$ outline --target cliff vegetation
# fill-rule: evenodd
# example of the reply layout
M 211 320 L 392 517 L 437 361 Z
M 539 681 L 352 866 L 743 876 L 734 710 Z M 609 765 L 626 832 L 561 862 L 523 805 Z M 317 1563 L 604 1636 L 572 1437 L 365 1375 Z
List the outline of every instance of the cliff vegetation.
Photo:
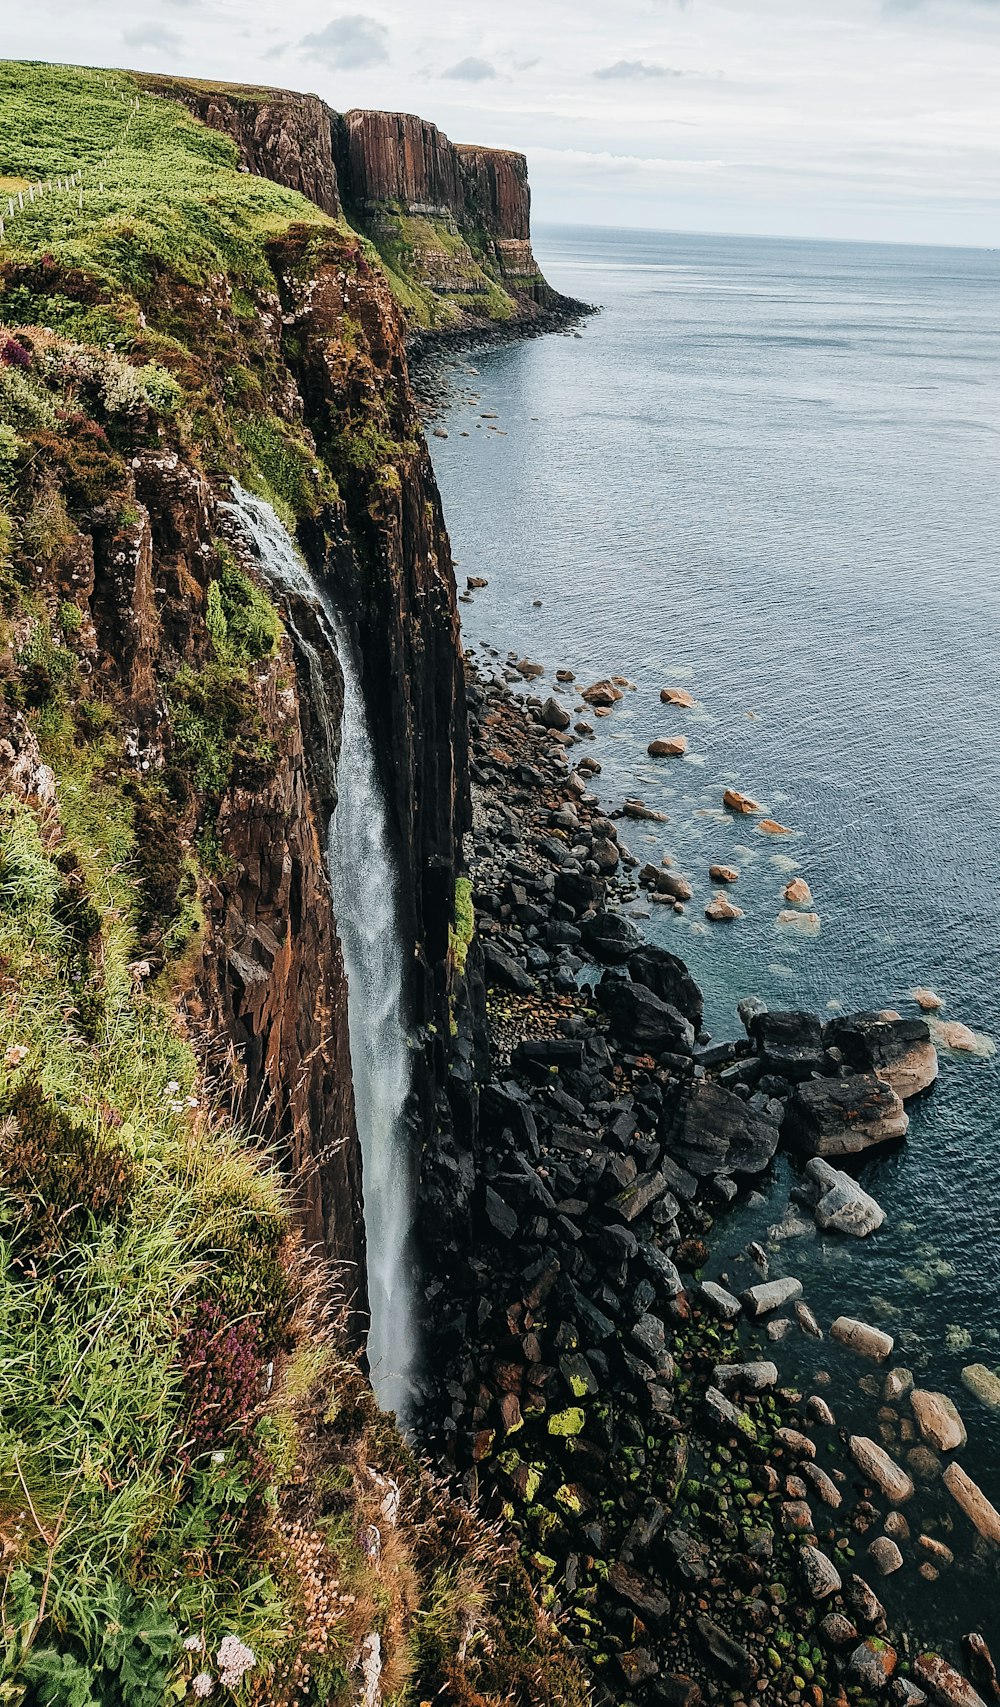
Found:
M 322 864 L 322 786 L 308 761 L 309 712 L 281 614 L 228 524 L 224 502 L 233 476 L 268 499 L 375 622 L 383 600 L 405 605 L 411 582 L 383 568 L 411 490 L 420 493 L 426 456 L 405 390 L 401 337 L 388 288 L 353 231 L 298 193 L 240 170 L 238 145 L 125 74 L 9 64 L 0 68 L 0 169 L 9 185 L 46 185 L 8 220 L 0 261 L 0 1701 L 13 1707 L 138 1707 L 191 1698 L 276 1703 L 583 1702 L 584 1690 L 507 1544 L 433 1480 L 377 1406 L 357 1359 L 358 1270 L 363 1260 L 342 967 Z M 439 645 L 455 641 L 443 592 Z M 444 588 L 445 568 L 433 563 L 423 579 Z

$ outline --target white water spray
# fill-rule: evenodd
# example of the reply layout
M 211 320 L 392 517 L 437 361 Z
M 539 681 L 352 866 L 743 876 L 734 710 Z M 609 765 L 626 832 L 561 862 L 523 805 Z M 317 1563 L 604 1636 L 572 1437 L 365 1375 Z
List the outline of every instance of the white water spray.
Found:
M 357 1123 L 362 1154 L 370 1323 L 368 1353 L 373 1385 L 380 1402 L 406 1422 L 412 1395 L 410 1375 L 415 1353 L 415 1315 L 407 1247 L 412 1220 L 413 1168 L 403 1115 L 411 1083 L 411 1061 L 404 1015 L 404 967 L 397 878 L 391 854 L 387 814 L 368 723 L 361 681 L 349 639 L 330 600 L 311 575 L 292 538 L 271 507 L 234 484 L 233 510 L 270 586 L 293 597 L 286 619 L 309 670 L 313 705 L 337 785 L 337 804 L 329 825 L 327 851 L 328 872 L 347 975 L 349 1030 Z M 318 652 L 294 620 L 296 601 L 308 603 L 318 627 L 338 656 L 344 680 L 344 710 L 338 735 Z

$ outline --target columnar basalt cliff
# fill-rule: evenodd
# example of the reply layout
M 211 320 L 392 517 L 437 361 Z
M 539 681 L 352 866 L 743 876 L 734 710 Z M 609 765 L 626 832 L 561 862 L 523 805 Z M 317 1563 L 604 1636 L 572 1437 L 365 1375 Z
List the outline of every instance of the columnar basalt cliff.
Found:
M 510 151 L 455 144 L 433 124 L 414 115 L 371 110 L 336 113 L 316 96 L 158 77 L 147 79 L 148 88 L 181 102 L 203 122 L 234 138 L 246 170 L 303 193 L 333 216 L 343 211 L 378 249 L 412 326 L 442 329 L 530 321 L 580 310 L 557 294 L 544 279 L 530 246 L 530 188 L 524 155 Z

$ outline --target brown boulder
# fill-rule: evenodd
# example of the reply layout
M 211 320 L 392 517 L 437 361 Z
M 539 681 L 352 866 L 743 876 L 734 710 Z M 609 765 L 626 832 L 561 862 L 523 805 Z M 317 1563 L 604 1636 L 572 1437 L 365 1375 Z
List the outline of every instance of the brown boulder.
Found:
M 677 737 L 656 738 L 648 744 L 647 753 L 652 757 L 680 757 L 687 751 L 687 740 L 682 736 Z
M 663 688 L 660 692 L 661 702 L 674 705 L 683 708 L 692 708 L 696 703 L 692 696 L 685 690 L 674 688 Z
M 764 810 L 759 803 L 731 788 L 724 790 L 723 799 L 724 806 L 735 812 L 746 814 L 751 814 Z
M 595 708 L 610 708 L 623 697 L 622 691 L 610 679 L 603 679 L 581 690 L 581 698 Z

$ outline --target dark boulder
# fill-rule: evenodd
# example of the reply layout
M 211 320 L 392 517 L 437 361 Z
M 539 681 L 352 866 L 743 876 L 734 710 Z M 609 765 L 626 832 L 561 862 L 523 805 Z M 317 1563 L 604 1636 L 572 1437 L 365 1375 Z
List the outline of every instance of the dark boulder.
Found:
M 863 1012 L 836 1017 L 824 1026 L 824 1038 L 827 1048 L 837 1051 L 845 1064 L 860 1073 L 874 1072 L 887 1081 L 901 1098 L 905 1099 L 926 1089 L 936 1079 L 938 1068 L 937 1056 L 926 1020 L 920 1018 L 892 1019 L 879 1012 Z
M 845 1077 L 815 1080 L 799 1086 L 787 1104 L 781 1133 L 798 1149 L 809 1156 L 834 1157 L 859 1153 L 873 1146 L 900 1138 L 907 1132 L 908 1122 L 901 1098 L 891 1086 L 873 1073 L 855 1073 Z
M 483 945 L 483 952 L 487 983 L 499 986 L 514 993 L 528 994 L 537 991 L 536 981 L 525 968 L 510 955 L 487 939 Z
M 596 995 L 598 1003 L 609 1017 L 613 1034 L 623 1044 L 637 1051 L 673 1050 L 688 1053 L 694 1048 L 695 1033 L 691 1023 L 677 1008 L 659 999 L 648 987 L 621 978 L 605 975 L 597 986 Z
M 802 1012 L 775 1013 L 766 1011 L 752 1016 L 747 1023 L 748 1034 L 768 1071 L 794 1082 L 806 1080 L 813 1074 L 828 1069 L 826 1057 L 822 1023 L 817 1016 Z
M 589 875 L 583 872 L 561 869 L 555 875 L 555 897 L 572 907 L 575 914 L 581 913 L 592 907 L 599 907 L 604 900 L 605 884 L 602 878 Z
M 763 1171 L 773 1158 L 778 1143 L 779 1127 L 769 1113 L 753 1109 L 734 1093 L 709 1079 L 688 1084 L 678 1093 L 673 1111 L 667 1122 L 667 1137 L 671 1151 L 690 1173 L 701 1179 L 720 1175 L 755 1175 Z
M 610 912 L 599 912 L 592 918 L 585 920 L 581 928 L 582 943 L 595 960 L 608 965 L 623 965 L 637 949 L 642 940 L 635 926 L 621 914 Z
M 682 960 L 665 949 L 648 943 L 637 950 L 628 958 L 628 969 L 633 981 L 648 988 L 662 1001 L 674 1007 L 686 1017 L 698 1031 L 701 1027 L 704 1007 L 702 992 Z

